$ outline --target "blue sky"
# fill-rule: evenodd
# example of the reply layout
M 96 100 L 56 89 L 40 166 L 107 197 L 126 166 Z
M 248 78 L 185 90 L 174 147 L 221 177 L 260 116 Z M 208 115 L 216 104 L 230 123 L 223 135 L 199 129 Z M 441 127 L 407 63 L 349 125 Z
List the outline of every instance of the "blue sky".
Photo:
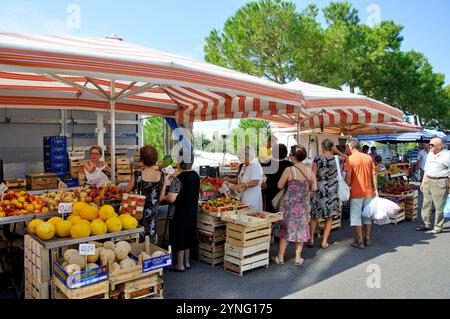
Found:
M 102 37 L 115 33 L 127 41 L 140 44 L 160 50 L 187 56 L 202 60 L 204 39 L 213 28 L 222 28 L 226 19 L 234 14 L 241 6 L 250 1 L 238 0 L 155 0 L 143 1 L 133 0 L 123 1 L 101 0 L 46 1 L 0 0 L 0 32 L 7 32 L 61 34 Z M 436 71 L 446 74 L 446 83 L 450 85 L 450 64 L 448 60 L 450 53 L 450 0 L 354 0 L 350 1 L 360 12 L 361 21 L 365 23 L 372 14 L 367 11 L 370 5 L 378 6 L 382 20 L 392 20 L 404 26 L 403 35 L 405 39 L 403 43 L 403 50 L 413 49 L 426 54 Z M 80 10 L 80 28 L 69 28 L 66 22 L 70 15 L 67 11 L 70 4 L 76 4 Z M 315 3 L 320 9 L 328 4 L 330 0 L 304 1 L 296 0 L 297 9 L 301 10 L 310 3 Z M 228 121 L 216 123 L 215 127 L 228 127 Z M 195 125 L 200 129 L 203 125 Z

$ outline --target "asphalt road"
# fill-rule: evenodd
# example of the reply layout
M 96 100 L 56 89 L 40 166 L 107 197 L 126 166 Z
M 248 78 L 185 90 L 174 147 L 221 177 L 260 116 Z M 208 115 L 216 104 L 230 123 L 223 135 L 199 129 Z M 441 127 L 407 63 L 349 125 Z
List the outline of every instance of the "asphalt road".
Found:
M 419 222 L 406 221 L 396 225 L 374 226 L 373 236 L 374 246 L 361 250 L 351 247 L 353 232 L 349 225 L 349 221 L 343 221 L 343 228 L 332 233 L 332 239 L 337 242 L 326 250 L 305 247 L 303 256 L 306 260 L 300 268 L 293 265 L 294 247 L 290 246 L 287 251 L 285 265 L 270 264 L 270 268 L 260 268 L 246 272 L 242 278 L 224 271 L 222 264 L 212 267 L 202 262 L 193 261 L 192 268 L 184 273 L 165 272 L 165 298 L 201 298 L 247 299 L 252 298 L 262 299 L 295 298 L 417 298 L 450 298 L 450 272 L 448 271 L 450 263 L 450 223 L 447 223 L 443 233 L 436 235 L 414 231 Z M 276 244 L 271 247 L 271 254 L 276 254 Z

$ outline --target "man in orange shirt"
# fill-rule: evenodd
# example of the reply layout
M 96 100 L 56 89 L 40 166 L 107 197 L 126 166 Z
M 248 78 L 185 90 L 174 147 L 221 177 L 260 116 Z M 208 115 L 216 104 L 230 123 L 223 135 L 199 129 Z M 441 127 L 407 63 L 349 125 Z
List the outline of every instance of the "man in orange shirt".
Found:
M 347 184 L 351 187 L 350 196 L 350 206 L 351 226 L 355 227 L 356 235 L 356 239 L 352 246 L 363 249 L 372 245 L 372 241 L 370 237 L 372 223 L 371 219 L 362 217 L 362 213 L 364 209 L 371 201 L 374 197 L 378 197 L 377 169 L 370 155 L 360 152 L 360 148 L 358 140 L 352 138 L 346 141 L 346 145 L 347 151 L 350 155 L 345 164 L 346 175 L 345 180 Z M 363 243 L 362 224 L 365 229 L 365 238 Z

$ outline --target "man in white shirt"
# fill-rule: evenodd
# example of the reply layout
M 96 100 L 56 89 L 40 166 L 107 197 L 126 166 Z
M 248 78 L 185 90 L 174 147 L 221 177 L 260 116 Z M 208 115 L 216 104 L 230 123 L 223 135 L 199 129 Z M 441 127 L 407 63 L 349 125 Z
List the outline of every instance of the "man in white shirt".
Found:
M 431 230 L 431 212 L 434 204 L 436 216 L 435 217 L 434 229 L 432 231 L 433 234 L 438 234 L 442 232 L 443 225 L 444 223 L 443 212 L 449 191 L 450 165 L 450 152 L 444 149 L 444 145 L 442 139 L 438 138 L 433 138 L 430 142 L 430 151 L 428 155 L 424 169 L 424 177 L 420 189 L 423 193 L 423 200 L 421 214 L 423 224 L 416 229 L 419 231 Z
M 418 153 L 417 162 L 417 166 L 419 170 L 420 174 L 420 181 L 422 181 L 424 176 L 424 170 L 426 161 L 429 151 L 429 144 L 424 144 L 423 146 L 423 150 L 422 150 Z

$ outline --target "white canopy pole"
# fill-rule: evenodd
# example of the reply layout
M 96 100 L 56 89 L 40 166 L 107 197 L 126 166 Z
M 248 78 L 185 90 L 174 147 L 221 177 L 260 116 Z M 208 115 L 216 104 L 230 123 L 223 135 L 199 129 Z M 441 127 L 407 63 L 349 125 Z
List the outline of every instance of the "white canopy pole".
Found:
M 116 161 L 115 154 L 115 101 L 116 103 L 115 96 L 115 81 L 113 80 L 111 81 L 110 94 L 111 116 L 111 151 L 110 149 L 111 155 L 111 181 L 114 185 L 116 182 L 116 177 L 115 172 L 116 164 L 115 159 Z
M 296 121 L 297 127 L 297 144 L 300 144 L 300 133 L 301 129 L 300 112 L 297 112 L 297 117 Z

